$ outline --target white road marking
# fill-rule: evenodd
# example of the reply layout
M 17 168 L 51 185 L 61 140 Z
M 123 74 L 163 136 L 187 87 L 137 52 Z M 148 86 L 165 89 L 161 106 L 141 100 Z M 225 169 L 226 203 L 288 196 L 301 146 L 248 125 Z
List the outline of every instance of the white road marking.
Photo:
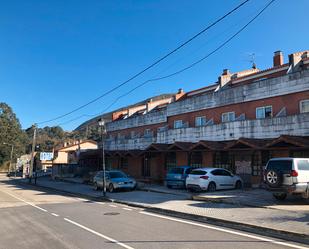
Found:
M 128 208 L 124 208 L 126 207 L 122 208 L 123 209 L 128 211 L 132 211 L 132 209 Z
M 45 212 L 49 212 L 47 210 L 40 207 L 30 202 L 24 200 L 10 193 L 3 191 L 5 193 L 13 197 L 14 198 L 19 200 L 33 207 Z
M 114 205 L 110 205 L 108 206 L 116 208 L 118 206 Z
M 54 216 L 57 217 L 60 215 L 53 213 L 50 214 Z
M 100 233 L 93 230 L 78 223 L 66 218 L 64 218 L 64 220 L 85 230 L 96 235 L 105 239 L 122 247 L 129 249 L 134 249 L 134 248 L 127 245 L 114 239 Z
M 179 219 L 165 216 L 156 214 L 150 213 L 143 211 L 142 211 L 138 213 L 143 214 L 151 216 L 169 220 L 178 222 L 192 225 L 206 228 L 223 232 L 241 236 L 250 238 L 263 241 L 268 242 L 275 244 L 282 245 L 288 247 L 300 249 L 308 249 L 308 247 L 306 247 L 295 245 L 290 243 L 282 242 L 254 235 L 251 235 L 246 233 L 233 231 L 228 229 L 216 227 L 208 225 L 201 224 L 189 221 Z

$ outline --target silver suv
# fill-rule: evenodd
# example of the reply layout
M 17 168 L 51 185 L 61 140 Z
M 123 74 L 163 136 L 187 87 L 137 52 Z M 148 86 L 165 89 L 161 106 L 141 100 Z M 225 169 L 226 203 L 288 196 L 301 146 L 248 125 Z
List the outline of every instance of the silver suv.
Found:
M 284 200 L 287 196 L 287 194 L 301 194 L 305 198 L 309 198 L 309 158 L 274 158 L 269 160 L 266 166 L 264 174 L 264 181 L 266 184 L 268 190 L 272 192 L 274 197 L 279 200 Z

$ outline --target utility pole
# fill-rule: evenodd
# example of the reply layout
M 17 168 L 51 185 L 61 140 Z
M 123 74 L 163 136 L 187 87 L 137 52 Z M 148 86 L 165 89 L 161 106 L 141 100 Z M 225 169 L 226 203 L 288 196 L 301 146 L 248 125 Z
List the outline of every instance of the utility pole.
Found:
M 10 174 L 12 166 L 13 154 L 14 149 L 14 145 L 12 144 L 11 143 L 11 148 L 10 161 L 9 174 Z M 15 176 L 16 174 L 16 169 L 15 171 Z
M 103 176 L 103 197 L 107 196 L 106 195 L 106 173 L 105 162 L 105 158 L 104 141 L 104 135 L 106 131 L 105 128 L 105 123 L 103 118 L 102 117 L 99 121 L 99 125 L 101 128 L 101 134 L 102 150 L 102 160 Z
M 2 143 L 5 145 L 7 145 L 11 146 L 10 161 L 10 163 L 8 171 L 8 175 L 10 176 L 12 166 L 13 154 L 14 148 L 14 144 L 10 144 L 5 142 Z M 15 171 L 15 176 L 16 174 L 16 169 Z
M 34 157 L 35 152 L 36 140 L 36 136 L 37 128 L 36 124 L 33 125 L 34 129 L 33 137 L 32 146 L 31 159 L 29 171 L 29 182 L 31 183 L 32 178 L 33 174 Z

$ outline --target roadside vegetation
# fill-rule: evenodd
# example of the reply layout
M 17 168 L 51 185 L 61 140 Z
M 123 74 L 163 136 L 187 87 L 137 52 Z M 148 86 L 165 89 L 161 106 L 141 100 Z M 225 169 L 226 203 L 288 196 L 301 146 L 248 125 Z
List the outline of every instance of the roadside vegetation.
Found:
M 0 102 L 0 172 L 7 171 L 9 164 L 12 145 L 14 146 L 13 161 L 16 162 L 16 159 L 22 155 L 30 153 L 32 144 L 33 132 L 34 127 L 30 127 L 26 129 L 22 129 L 20 122 L 16 115 L 10 106 L 6 103 Z M 46 127 L 37 129 L 36 151 L 51 151 L 55 147 L 65 140 L 84 139 L 86 138 L 84 134 L 76 133 L 78 132 L 65 131 L 59 126 L 55 126 L 51 127 L 47 126 Z M 91 139 L 92 132 L 87 138 Z

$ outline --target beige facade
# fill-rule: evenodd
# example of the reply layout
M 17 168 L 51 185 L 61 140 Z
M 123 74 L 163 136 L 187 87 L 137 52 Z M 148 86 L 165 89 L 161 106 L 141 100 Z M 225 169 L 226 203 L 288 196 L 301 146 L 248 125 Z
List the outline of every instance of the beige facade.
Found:
M 67 143 L 61 148 L 55 151 L 55 153 L 54 157 L 53 164 L 76 164 L 78 161 L 78 156 L 81 151 L 89 150 L 93 149 L 97 149 L 98 147 L 96 142 L 88 140 L 84 141 L 77 141 L 72 144 L 67 144 Z

